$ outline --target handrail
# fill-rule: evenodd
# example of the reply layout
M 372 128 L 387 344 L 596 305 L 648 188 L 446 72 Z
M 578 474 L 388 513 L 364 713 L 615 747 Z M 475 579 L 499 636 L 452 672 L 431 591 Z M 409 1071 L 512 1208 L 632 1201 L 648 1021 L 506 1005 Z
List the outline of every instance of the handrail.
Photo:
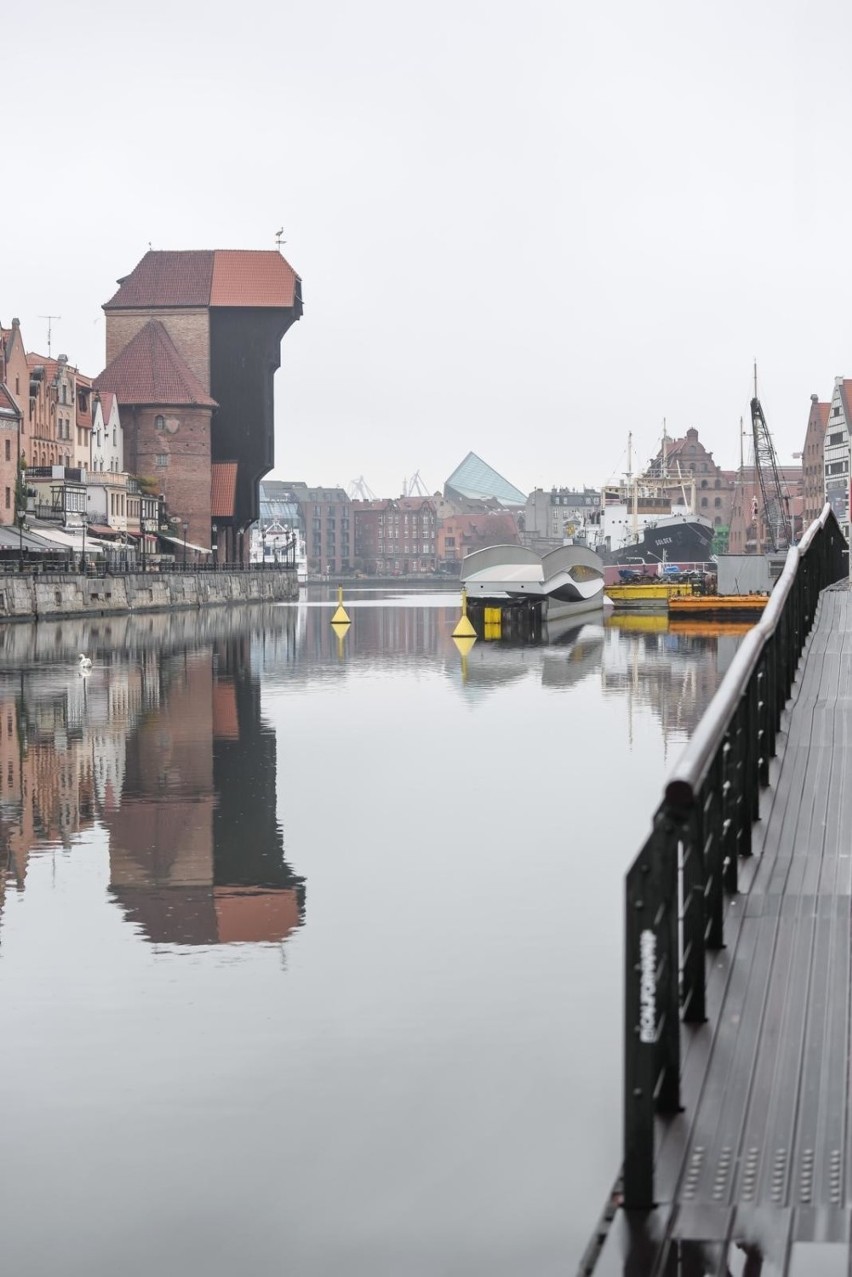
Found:
M 706 1015 L 705 954 L 723 945 L 725 893 L 737 892 L 738 859 L 751 854 L 753 821 L 759 816 L 759 790 L 769 784 L 769 768 L 782 712 L 790 694 L 801 652 L 814 618 L 821 590 L 848 575 L 848 549 L 830 506 L 826 505 L 796 548 L 792 547 L 761 619 L 745 637 L 717 691 L 667 779 L 662 802 L 653 817 L 652 832 L 627 872 L 625 886 L 625 1068 L 623 1201 L 626 1209 L 647 1210 L 654 1206 L 654 1114 L 677 1112 L 680 1104 L 680 1023 L 703 1023 Z
M 715 694 L 694 731 L 690 740 L 670 773 L 665 789 L 666 801 L 679 805 L 688 804 L 704 780 L 720 735 L 725 731 L 733 709 L 751 677 L 766 643 L 773 635 L 782 617 L 784 607 L 794 583 L 801 559 L 810 548 L 817 533 L 825 528 L 828 517 L 834 518 L 830 505 L 826 504 L 818 519 L 809 526 L 800 544 L 788 550 L 784 567 L 763 613 L 740 645 Z

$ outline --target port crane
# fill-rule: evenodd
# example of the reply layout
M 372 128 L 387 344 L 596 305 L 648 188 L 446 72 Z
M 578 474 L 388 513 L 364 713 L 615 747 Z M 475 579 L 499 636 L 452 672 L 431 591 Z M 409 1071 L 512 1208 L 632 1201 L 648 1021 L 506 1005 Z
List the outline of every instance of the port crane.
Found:
M 761 494 L 763 520 L 765 527 L 765 545 L 773 552 L 783 551 L 793 544 L 793 533 L 788 496 L 781 481 L 773 442 L 757 392 L 757 371 L 755 363 L 754 382 L 754 396 L 751 401 L 751 412 L 755 470 Z M 754 497 L 754 518 L 758 517 L 757 496 Z

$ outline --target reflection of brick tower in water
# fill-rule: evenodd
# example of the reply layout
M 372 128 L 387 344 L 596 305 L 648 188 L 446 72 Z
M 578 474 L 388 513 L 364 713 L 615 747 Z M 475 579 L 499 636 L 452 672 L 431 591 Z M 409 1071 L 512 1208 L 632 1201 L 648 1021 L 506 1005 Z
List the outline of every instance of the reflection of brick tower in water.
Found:
M 270 931 L 282 938 L 302 922 L 304 905 L 304 881 L 296 877 L 284 859 L 282 832 L 276 817 L 276 742 L 273 730 L 261 722 L 259 681 L 251 675 L 249 636 L 224 641 L 218 648 L 218 668 L 213 700 L 213 774 L 217 800 L 213 818 L 214 894 L 221 940 L 259 940 L 271 938 Z
M 239 941 L 282 941 L 303 919 L 304 886 L 284 862 L 282 836 L 275 818 L 275 739 L 260 726 L 259 691 L 248 669 L 233 678 L 224 660 L 214 676 L 210 650 L 168 656 L 162 658 L 160 706 L 128 740 L 125 780 L 118 809 L 104 814 L 110 835 L 111 892 L 129 918 L 154 943 L 203 944 Z

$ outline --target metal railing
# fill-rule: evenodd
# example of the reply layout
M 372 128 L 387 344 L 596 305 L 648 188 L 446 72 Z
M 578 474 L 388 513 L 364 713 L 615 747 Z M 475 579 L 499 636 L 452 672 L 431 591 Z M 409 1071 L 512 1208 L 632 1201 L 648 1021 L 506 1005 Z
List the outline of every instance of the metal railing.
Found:
M 781 714 L 789 697 L 804 643 L 813 623 L 820 591 L 848 575 L 848 548 L 828 504 L 797 546 L 788 551 L 786 564 L 759 622 L 749 631 L 680 759 L 670 774 L 649 837 L 626 874 L 624 1122 L 623 1204 L 626 1210 L 650 1210 L 654 1205 L 654 1115 L 680 1111 L 680 1022 L 701 1023 L 706 1019 L 706 952 L 723 946 L 724 894 L 737 892 L 739 858 L 752 854 L 752 823 L 758 818 L 760 788 L 767 786 Z

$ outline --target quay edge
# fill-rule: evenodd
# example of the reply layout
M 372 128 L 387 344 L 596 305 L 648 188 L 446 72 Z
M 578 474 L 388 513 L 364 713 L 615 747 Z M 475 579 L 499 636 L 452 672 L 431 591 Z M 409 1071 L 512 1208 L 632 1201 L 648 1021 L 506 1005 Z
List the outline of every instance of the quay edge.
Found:
M 283 568 L 279 571 L 198 572 L 134 573 L 111 575 L 28 574 L 0 576 L 0 622 L 29 622 L 46 619 L 205 607 L 258 602 L 282 602 L 298 599 L 299 585 L 295 569 Z

